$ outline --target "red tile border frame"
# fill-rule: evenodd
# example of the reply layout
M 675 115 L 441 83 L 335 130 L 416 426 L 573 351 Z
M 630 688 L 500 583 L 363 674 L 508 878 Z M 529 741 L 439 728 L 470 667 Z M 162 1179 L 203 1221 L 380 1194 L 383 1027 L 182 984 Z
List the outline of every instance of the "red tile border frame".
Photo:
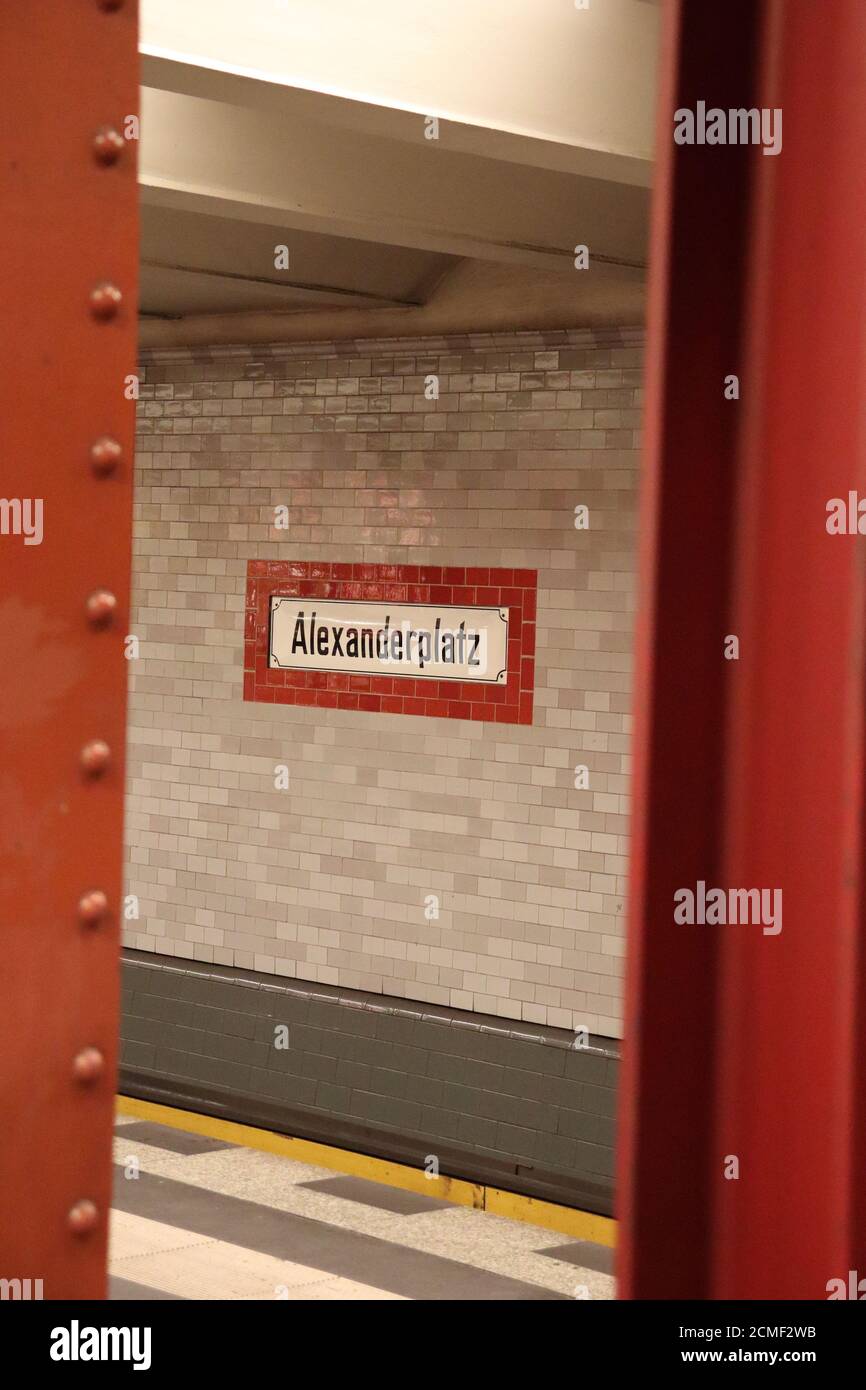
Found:
M 243 700 L 247 701 L 528 725 L 533 719 L 537 570 L 480 566 L 453 566 L 252 560 L 248 561 L 245 611 Z M 272 669 L 268 664 L 270 601 L 272 595 L 435 605 L 508 607 L 509 621 L 507 678 L 504 685 L 493 686 L 432 678 L 396 677 Z

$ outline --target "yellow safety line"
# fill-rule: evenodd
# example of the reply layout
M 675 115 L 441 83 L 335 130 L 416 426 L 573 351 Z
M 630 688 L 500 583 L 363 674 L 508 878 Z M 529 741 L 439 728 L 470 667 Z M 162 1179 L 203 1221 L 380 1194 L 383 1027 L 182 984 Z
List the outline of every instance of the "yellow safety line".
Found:
M 616 1221 L 610 1218 L 548 1202 L 543 1200 L 488 1186 L 485 1190 L 485 1211 L 511 1219 L 536 1225 L 546 1229 L 611 1248 L 616 1246 Z
M 447 1176 L 429 1177 L 423 1172 L 409 1166 L 303 1139 L 295 1138 L 239 1123 L 121 1095 L 117 1097 L 117 1113 L 292 1159 L 460 1205 L 474 1208 L 610 1247 L 616 1245 L 616 1222 L 612 1219 L 493 1187 Z

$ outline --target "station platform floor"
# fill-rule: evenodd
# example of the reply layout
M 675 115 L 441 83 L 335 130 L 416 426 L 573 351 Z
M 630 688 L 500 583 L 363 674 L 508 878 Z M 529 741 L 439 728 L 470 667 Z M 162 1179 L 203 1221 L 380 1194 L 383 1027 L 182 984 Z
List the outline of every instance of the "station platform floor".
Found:
M 114 1144 L 115 1179 L 110 1232 L 109 1297 L 115 1300 L 519 1300 L 610 1299 L 615 1296 L 611 1248 L 490 1213 L 135 1117 L 117 1115 Z

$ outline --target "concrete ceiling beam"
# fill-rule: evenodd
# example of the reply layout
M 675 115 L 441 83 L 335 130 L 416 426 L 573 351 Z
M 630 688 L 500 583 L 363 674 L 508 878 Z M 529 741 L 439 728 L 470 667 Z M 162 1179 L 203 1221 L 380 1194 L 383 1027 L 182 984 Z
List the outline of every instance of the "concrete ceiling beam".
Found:
M 647 189 L 450 150 L 425 137 L 422 123 L 414 144 L 348 128 L 343 129 L 205 98 L 145 87 L 142 92 L 140 179 L 144 203 L 382 243 L 547 268 L 569 268 L 575 245 L 587 245 L 592 260 L 641 269 L 646 261 Z

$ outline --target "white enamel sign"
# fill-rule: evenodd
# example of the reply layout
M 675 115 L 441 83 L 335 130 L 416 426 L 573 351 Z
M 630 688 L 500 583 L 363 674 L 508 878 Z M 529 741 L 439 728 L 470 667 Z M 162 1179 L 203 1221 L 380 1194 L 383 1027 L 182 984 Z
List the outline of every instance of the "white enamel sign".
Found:
M 463 607 L 284 597 L 271 596 L 270 615 L 269 667 L 275 668 L 377 676 L 400 676 L 504 685 L 507 677 L 508 608 L 494 607 Z

